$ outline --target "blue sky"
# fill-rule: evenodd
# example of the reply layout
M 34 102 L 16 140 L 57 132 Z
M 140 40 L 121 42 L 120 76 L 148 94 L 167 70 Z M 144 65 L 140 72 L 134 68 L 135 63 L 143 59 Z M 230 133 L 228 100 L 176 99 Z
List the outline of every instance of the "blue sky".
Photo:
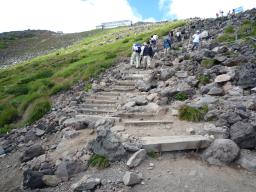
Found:
M 41 29 L 55 31 L 62 31 L 65 33 L 79 32 L 94 29 L 95 27 L 103 22 L 117 21 L 122 20 L 132 20 L 133 22 L 142 21 L 156 21 L 176 18 L 179 19 L 183 19 L 193 17 L 199 17 L 204 18 L 215 17 L 216 12 L 223 10 L 225 14 L 227 11 L 240 6 L 243 6 L 245 10 L 256 6 L 256 0 L 0 0 L 0 7 L 2 8 L 0 12 L 0 32 L 14 31 L 18 30 L 35 29 Z

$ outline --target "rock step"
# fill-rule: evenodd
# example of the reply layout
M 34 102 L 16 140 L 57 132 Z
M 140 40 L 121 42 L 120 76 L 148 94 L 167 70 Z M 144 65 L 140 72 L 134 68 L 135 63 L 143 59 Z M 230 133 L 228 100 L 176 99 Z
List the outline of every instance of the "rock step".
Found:
M 115 104 L 118 102 L 115 100 L 108 100 L 94 99 L 85 99 L 85 103 L 90 104 L 88 103 L 95 104 Z
M 124 80 L 138 80 L 142 79 L 148 75 L 138 74 L 128 74 L 130 75 L 125 75 L 124 78 Z
M 115 115 L 116 117 L 127 118 L 147 118 L 155 116 L 155 114 L 151 113 L 122 113 Z
M 100 95 L 103 96 L 116 96 L 116 97 L 121 95 L 121 93 L 117 91 L 111 91 L 113 92 L 107 91 L 109 92 L 100 91 L 102 92 L 97 92 L 97 95 L 100 96 Z
M 97 109 L 92 109 L 80 108 L 76 110 L 80 113 L 81 113 L 85 114 L 83 113 L 89 114 L 87 113 L 92 114 L 112 114 L 116 112 L 116 110 L 111 110 Z
M 124 91 L 131 91 L 135 90 L 135 87 L 133 86 L 111 86 L 113 87 L 105 88 L 104 91 L 111 91 L 109 92 L 114 91 L 121 91 L 119 92 Z
M 137 81 L 127 80 L 118 80 L 114 82 L 116 85 L 129 86 L 134 86 L 136 82 Z
M 153 72 L 149 70 L 148 70 L 125 70 L 120 73 L 125 74 L 149 74 Z
M 80 114 L 76 115 L 77 118 L 81 118 L 88 119 L 88 118 L 97 120 L 102 119 L 113 119 L 116 123 L 121 122 L 121 118 L 117 117 L 111 117 L 109 116 L 105 117 L 101 115 L 91 115 Z
M 172 136 L 152 137 L 143 137 L 141 138 L 142 144 L 142 148 L 143 148 L 149 151 L 164 152 L 175 151 L 180 150 L 184 150 L 199 149 L 208 147 L 210 144 L 210 140 L 207 138 L 203 136 L 199 135 L 192 135 L 188 136 Z
M 173 124 L 173 121 L 156 120 L 155 120 L 124 120 L 123 123 L 125 126 L 140 126 L 153 125 L 166 124 L 164 125 L 169 124 Z
M 120 97 L 118 96 L 108 96 L 96 95 L 92 95 L 86 98 L 91 99 L 106 100 L 111 100 L 115 101 L 120 99 Z
M 83 108 L 98 109 L 116 109 L 117 107 L 117 105 L 115 104 L 80 104 L 82 105 L 78 105 Z

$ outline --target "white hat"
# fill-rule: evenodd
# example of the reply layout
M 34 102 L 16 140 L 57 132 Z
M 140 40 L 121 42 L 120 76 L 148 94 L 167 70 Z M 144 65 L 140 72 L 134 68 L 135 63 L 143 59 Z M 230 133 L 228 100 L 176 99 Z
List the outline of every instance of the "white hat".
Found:
M 196 33 L 199 33 L 201 31 L 197 30 Z

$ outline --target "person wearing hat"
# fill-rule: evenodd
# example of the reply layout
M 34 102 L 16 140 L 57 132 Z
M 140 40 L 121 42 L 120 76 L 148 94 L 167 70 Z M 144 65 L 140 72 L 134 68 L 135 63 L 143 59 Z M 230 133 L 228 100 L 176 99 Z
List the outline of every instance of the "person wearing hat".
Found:
M 192 52 L 194 49 L 194 48 L 198 48 L 199 47 L 200 39 L 200 32 L 198 29 L 195 34 L 192 36 L 193 40 Z

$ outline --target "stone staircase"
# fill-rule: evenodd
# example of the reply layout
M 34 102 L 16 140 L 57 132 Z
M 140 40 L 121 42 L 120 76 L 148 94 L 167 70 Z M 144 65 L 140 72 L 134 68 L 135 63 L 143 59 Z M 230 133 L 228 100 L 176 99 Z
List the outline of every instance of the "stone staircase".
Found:
M 128 102 L 133 98 L 140 95 L 147 95 L 147 93 L 141 92 L 136 89 L 135 86 L 137 80 L 148 78 L 148 75 L 152 73 L 152 70 L 144 70 L 131 68 L 131 69 L 122 71 L 122 78 L 114 80 L 112 84 L 103 88 L 103 91 L 88 94 L 90 95 L 85 98 L 83 103 L 79 105 L 78 113 L 82 115 L 86 115 L 102 117 L 117 118 L 118 120 L 116 124 L 111 130 L 121 135 L 133 136 L 141 140 L 143 147 L 144 148 L 150 151 L 166 151 L 183 150 L 204 148 L 209 145 L 209 140 L 203 136 L 197 135 L 189 135 L 186 131 L 187 128 L 194 128 L 202 126 L 202 124 L 190 123 L 181 121 L 174 117 L 168 112 L 164 115 L 159 115 L 153 112 L 148 112 L 144 111 L 138 112 L 124 112 L 121 109 L 122 105 Z

